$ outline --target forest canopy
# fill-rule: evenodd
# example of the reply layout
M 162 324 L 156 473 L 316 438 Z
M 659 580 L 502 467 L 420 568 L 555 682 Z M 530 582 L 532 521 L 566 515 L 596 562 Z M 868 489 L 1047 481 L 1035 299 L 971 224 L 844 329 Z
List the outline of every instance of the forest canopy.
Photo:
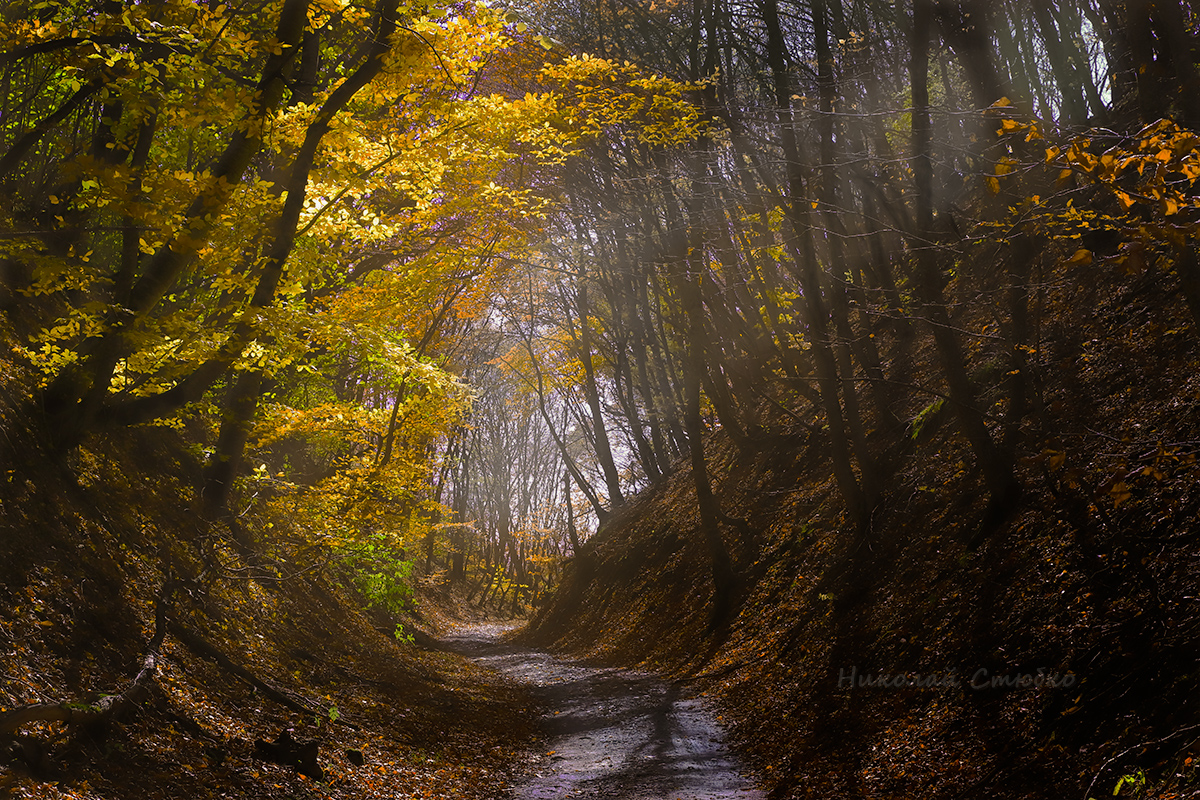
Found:
M 413 515 L 439 515 L 438 470 L 444 480 L 477 392 L 461 380 L 486 344 L 488 319 L 516 267 L 526 262 L 558 200 L 554 175 L 602 128 L 625 124 L 658 147 L 693 137 L 699 115 L 677 82 L 602 59 L 561 54 L 546 63 L 546 47 L 516 14 L 478 4 L 356 4 L 334 1 L 239 6 L 210 3 L 7 4 L 0 36 L 5 42 L 0 178 L 10 199 L 2 221 L 3 302 L 20 336 L 19 354 L 43 376 L 33 399 L 51 447 L 63 452 L 137 424 L 176 427 L 194 445 L 205 472 L 197 503 L 210 518 L 224 515 L 237 477 L 273 484 L 318 548 L 379 536 L 377 516 L 389 519 L 387 535 L 421 526 Z
M 1021 496 L 1020 459 L 1036 457 L 1055 467 L 1064 446 L 1038 420 L 1057 283 L 1085 270 L 1159 271 L 1200 319 L 1195 180 L 1199 175 L 1195 10 L 1186 2 L 912 0 L 908 2 L 621 3 L 500 5 L 292 0 L 255 6 L 166 0 L 148 3 L 10 3 L 4 10 L 0 174 L 9 203 L 0 222 L 3 303 L 23 359 L 40 377 L 29 398 L 50 450 L 64 455 L 136 425 L 174 428 L 197 459 L 196 507 L 211 519 L 228 519 L 233 498 L 296 532 L 306 553 L 342 548 L 352 561 L 381 547 L 409 565 L 416 547 L 459 578 L 470 555 L 490 586 L 515 585 L 514 607 L 629 496 L 689 465 L 720 595 L 737 581 L 728 540 L 748 534 L 713 498 L 704 437 L 718 430 L 747 452 L 776 429 L 798 424 L 823 440 L 848 521 L 865 537 L 897 459 L 946 417 L 955 419 L 998 524 Z
M 1141 791 L 1155 769 L 1161 797 L 1194 780 L 1196 542 L 1200 312 L 1200 5 L 1194 0 L 144 0 L 14 0 L 0 6 L 0 537 L 0 637 L 7 638 L 0 763 L 42 764 L 53 725 L 88 731 L 143 702 L 197 753 L 206 734 L 182 686 L 275 704 L 250 724 L 222 711 L 243 763 L 288 741 L 250 743 L 285 718 L 337 725 L 334 692 L 302 701 L 282 689 L 342 681 L 343 703 L 373 696 L 391 737 L 421 716 L 431 741 L 466 706 L 488 719 L 488 696 L 460 706 L 419 642 L 414 596 L 520 618 L 549 637 L 708 673 L 780 794 L 972 796 L 1019 772 L 1004 796 L 1033 796 L 1060 779 L 1088 785 L 1138 759 L 1112 792 Z M 1080 675 L 1078 691 L 888 695 L 877 703 L 831 691 L 829 675 L 875 660 L 878 674 L 932 674 L 956 658 L 964 669 Z M 411 684 L 426 706 L 408 719 L 390 709 Z

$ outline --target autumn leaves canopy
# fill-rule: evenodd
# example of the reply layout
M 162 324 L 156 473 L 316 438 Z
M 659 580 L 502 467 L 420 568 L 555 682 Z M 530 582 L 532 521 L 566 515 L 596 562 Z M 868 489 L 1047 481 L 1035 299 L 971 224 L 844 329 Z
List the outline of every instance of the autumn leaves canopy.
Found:
M 402 394 L 408 404 L 428 407 L 406 419 L 444 431 L 470 397 L 443 363 L 430 360 L 443 321 L 478 314 L 510 263 L 519 260 L 554 199 L 552 172 L 600 127 L 637 119 L 648 142 L 692 135 L 697 119 L 677 84 L 596 58 L 568 58 L 543 67 L 546 50 L 519 22 L 485 6 L 382 1 L 370 7 L 333 0 L 291 0 L 248 8 L 178 1 L 137 4 L 12 4 L 0 26 L 5 46 L 5 151 L 0 157 L 0 176 L 12 201 L 4 213 L 2 250 L 10 296 L 34 298 L 22 315 L 27 357 L 46 375 L 41 405 L 58 447 L 71 448 L 92 432 L 138 423 L 180 424 L 179 410 L 226 385 L 218 451 L 210 456 L 209 491 L 218 509 L 264 393 L 280 375 L 316 374 L 319 359 L 334 354 L 370 377 L 375 393 Z M 268 441 L 300 426 L 326 427 L 329 409 L 288 410 L 284 402 L 266 417 L 277 429 L 258 434 Z M 343 414 L 380 439 L 389 415 L 380 403 L 357 403 Z

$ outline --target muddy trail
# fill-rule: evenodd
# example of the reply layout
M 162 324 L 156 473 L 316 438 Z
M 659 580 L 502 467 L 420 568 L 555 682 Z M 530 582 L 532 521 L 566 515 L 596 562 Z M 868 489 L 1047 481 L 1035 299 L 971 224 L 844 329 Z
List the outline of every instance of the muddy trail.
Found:
M 622 798 L 626 800 L 762 800 L 766 796 L 740 774 L 737 761 L 729 751 L 716 718 L 706 704 L 676 685 L 649 674 L 572 662 L 501 640 L 503 625 L 475 625 L 444 638 L 444 646 L 528 685 L 544 709 L 541 725 L 545 739 L 541 754 L 533 759 L 526 774 L 516 776 L 513 798 Z

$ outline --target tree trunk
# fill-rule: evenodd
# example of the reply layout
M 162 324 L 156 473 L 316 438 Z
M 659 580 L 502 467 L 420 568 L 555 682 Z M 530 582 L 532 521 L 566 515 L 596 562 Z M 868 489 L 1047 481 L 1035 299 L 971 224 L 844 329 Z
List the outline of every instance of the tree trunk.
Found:
M 615 463 L 602 409 L 592 357 L 590 318 L 591 310 L 588 294 L 587 277 L 582 271 L 577 275 L 576 298 L 580 330 L 578 339 L 579 357 L 585 373 L 584 388 L 585 396 L 591 415 L 597 459 L 604 475 L 610 506 L 619 505 L 623 499 L 619 475 Z
M 812 237 L 812 227 L 803 208 L 808 203 L 804 177 L 801 171 L 801 154 L 793 126 L 791 88 L 778 12 L 777 0 L 764 0 L 763 9 L 767 31 L 768 60 L 774 83 L 777 123 L 787 167 L 787 184 L 789 196 L 785 209 L 790 223 L 792 236 L 789 246 L 795 276 L 804 296 L 808 336 L 817 378 L 818 390 L 828 426 L 834 472 L 848 514 L 859 528 L 869 519 L 870 511 L 853 467 L 850 441 L 838 391 L 840 382 L 828 330 L 828 315 L 823 300 Z
M 1078 79 L 1077 66 L 1071 62 L 1067 46 L 1048 5 L 1043 2 L 1033 2 L 1032 6 L 1033 14 L 1038 26 L 1045 49 L 1053 70 L 1056 84 L 1059 89 L 1061 104 L 1060 122 L 1068 126 L 1078 126 L 1086 120 L 1086 105 L 1081 84 Z
M 986 427 L 974 388 L 965 369 L 965 356 L 942 296 L 942 279 L 933 238 L 932 189 L 932 165 L 929 151 L 932 128 L 929 111 L 928 86 L 928 53 L 931 22 L 932 0 L 916 0 L 914 10 L 911 58 L 909 67 L 913 96 L 912 131 L 917 233 L 911 244 L 916 259 L 917 275 L 916 290 L 932 332 L 948 387 L 950 400 L 962 429 L 978 459 L 991 497 L 988 520 L 1001 520 L 1021 491 L 1013 471 L 1013 465 L 995 445 Z
M 714 590 L 713 622 L 723 621 L 731 610 L 737 583 L 731 557 L 720 530 L 720 523 L 723 517 L 717 499 L 713 493 L 707 470 L 703 439 L 703 428 L 700 412 L 700 382 L 696 371 L 704 369 L 699 350 L 694 350 L 690 359 L 690 368 L 684 373 L 684 386 L 686 402 L 684 412 L 685 427 L 688 437 L 693 482 L 697 496 L 701 532 L 707 547 Z
M 262 370 L 253 369 L 238 374 L 226 396 L 220 431 L 214 453 L 204 471 L 201 504 L 202 513 L 206 519 L 217 519 L 225 515 L 230 497 L 233 481 L 240 469 L 245 446 L 249 438 L 261 391 L 263 376 Z

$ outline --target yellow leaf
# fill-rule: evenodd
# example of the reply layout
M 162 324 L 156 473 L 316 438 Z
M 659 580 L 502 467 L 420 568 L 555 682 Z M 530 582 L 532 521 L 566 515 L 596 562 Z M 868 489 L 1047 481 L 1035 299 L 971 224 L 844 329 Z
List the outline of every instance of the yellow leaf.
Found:
M 998 194 L 1000 190 L 999 180 L 993 176 L 986 176 L 986 182 L 988 187 L 992 194 Z
M 1065 264 L 1072 266 L 1085 266 L 1092 263 L 1093 257 L 1091 251 L 1080 247 Z
M 1136 203 L 1135 199 L 1128 194 L 1120 190 L 1116 190 L 1116 195 L 1118 200 L 1121 205 L 1123 210 L 1128 210 Z

